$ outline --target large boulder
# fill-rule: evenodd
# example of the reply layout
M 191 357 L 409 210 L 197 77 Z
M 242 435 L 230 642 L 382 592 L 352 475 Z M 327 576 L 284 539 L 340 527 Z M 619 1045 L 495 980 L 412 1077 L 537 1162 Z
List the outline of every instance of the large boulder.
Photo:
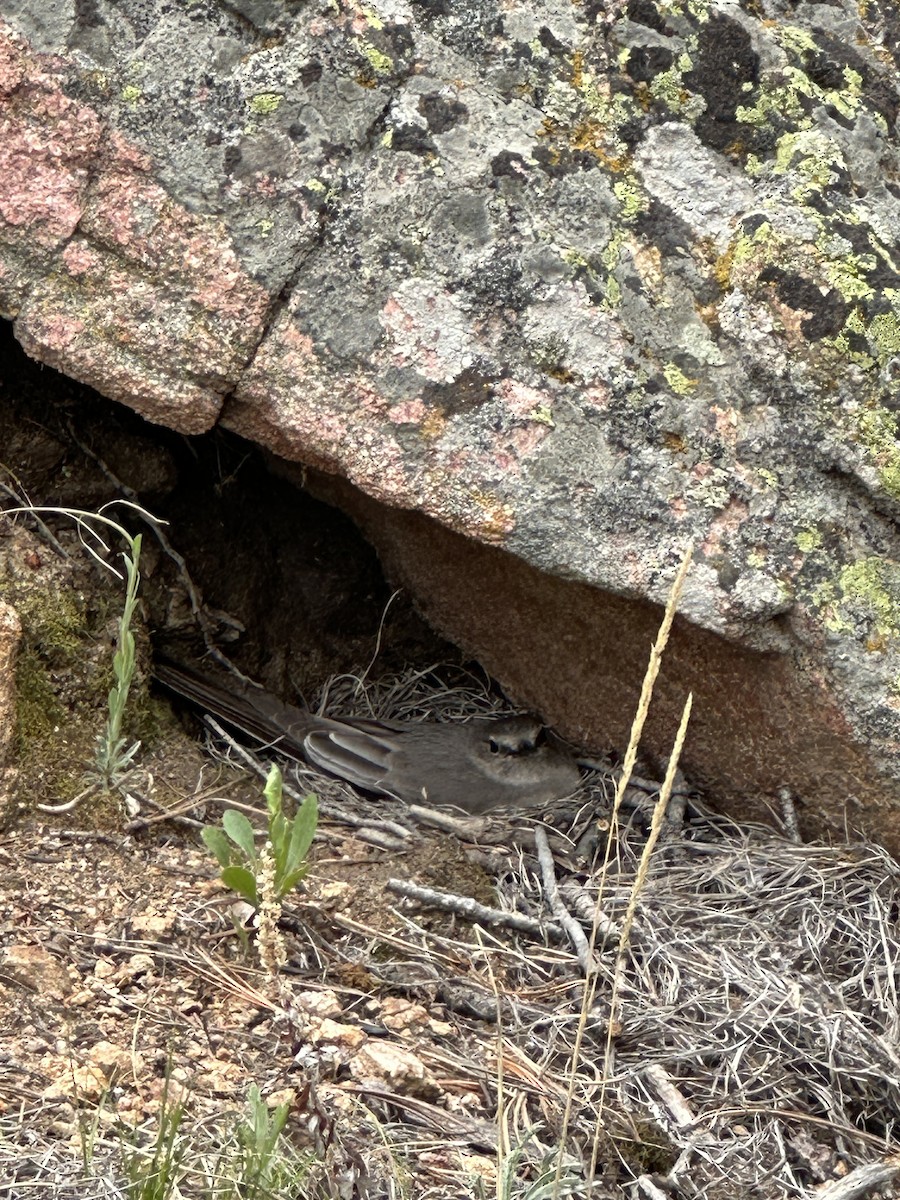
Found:
M 0 305 L 28 352 L 160 422 L 190 434 L 220 423 L 339 482 L 319 481 L 355 513 L 440 627 L 473 650 L 517 694 L 586 742 L 621 744 L 659 605 L 689 541 L 697 547 L 666 685 L 672 713 L 688 685 L 699 691 L 686 765 L 721 794 L 770 794 L 782 783 L 803 793 L 814 826 L 855 823 L 865 809 L 883 839 L 900 847 L 900 448 L 896 437 L 900 364 L 900 196 L 897 149 L 899 19 L 890 3 L 785 5 L 635 0 L 627 5 L 479 1 L 464 6 L 393 0 L 339 8 L 273 0 L 171 4 L 156 0 L 96 0 L 84 5 L 7 0 L 0 29 Z M 673 722 L 661 719 L 650 730 L 650 749 L 663 750 Z

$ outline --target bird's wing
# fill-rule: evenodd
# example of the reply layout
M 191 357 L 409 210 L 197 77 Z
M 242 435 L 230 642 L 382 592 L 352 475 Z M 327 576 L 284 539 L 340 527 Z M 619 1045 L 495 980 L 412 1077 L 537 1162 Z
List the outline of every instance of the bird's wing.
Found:
M 314 728 L 304 738 L 305 755 L 310 762 L 331 774 L 371 791 L 386 791 L 384 781 L 390 770 L 390 758 L 396 747 L 390 736 L 390 728 L 373 721 L 346 722 L 330 721 L 325 726 Z

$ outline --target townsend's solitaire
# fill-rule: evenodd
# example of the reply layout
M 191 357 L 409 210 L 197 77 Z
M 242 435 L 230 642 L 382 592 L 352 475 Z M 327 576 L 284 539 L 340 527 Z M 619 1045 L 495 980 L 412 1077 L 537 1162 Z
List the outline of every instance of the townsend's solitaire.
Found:
M 568 795 L 579 785 L 580 773 L 573 760 L 544 740 L 541 722 L 526 716 L 480 719 L 459 723 L 381 721 L 363 718 L 329 719 L 287 704 L 262 689 L 236 681 L 227 687 L 181 667 L 159 662 L 154 673 L 166 687 L 241 730 L 259 738 L 287 757 L 303 760 L 369 791 L 394 796 L 409 802 L 456 807 L 472 814 L 500 807 L 518 808 L 546 803 Z

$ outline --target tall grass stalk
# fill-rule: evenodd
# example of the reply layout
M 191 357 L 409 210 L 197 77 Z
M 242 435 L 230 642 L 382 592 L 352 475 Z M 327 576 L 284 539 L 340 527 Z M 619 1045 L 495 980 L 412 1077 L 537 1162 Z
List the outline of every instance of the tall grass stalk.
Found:
M 108 714 L 104 729 L 98 737 L 95 765 L 97 772 L 106 787 L 110 787 L 131 763 L 140 746 L 139 740 L 128 744 L 122 733 L 123 721 L 135 669 L 135 639 L 131 628 L 138 597 L 140 579 L 139 562 L 142 539 L 139 534 L 130 539 L 130 553 L 123 552 L 126 574 L 126 593 L 122 612 L 119 619 L 117 645 L 113 660 L 114 683 L 108 695 Z
M 631 733 L 613 803 L 603 863 L 601 868 L 589 945 L 589 961 L 593 962 L 597 938 L 602 921 L 605 886 L 613 844 L 618 832 L 619 811 L 635 765 L 638 749 L 654 688 L 681 594 L 692 560 L 693 546 L 689 544 L 671 587 L 657 637 L 651 649 L 637 709 L 632 724 Z M 577 1067 L 588 1016 L 595 1000 L 598 973 L 595 969 L 585 977 L 582 993 L 582 1002 L 573 1045 L 552 1195 L 555 1200 L 561 1195 L 564 1151 L 572 1112 Z M 605 1081 L 601 1090 L 599 1111 L 601 1114 L 605 1091 Z M 592 1152 L 589 1175 L 593 1174 L 595 1158 Z
M 118 624 L 117 644 L 113 659 L 114 683 L 109 693 L 107 705 L 108 715 L 103 731 L 99 734 L 93 766 L 99 781 L 107 787 L 112 786 L 132 762 L 140 746 L 138 740 L 129 745 L 122 732 L 125 712 L 136 665 L 135 644 L 132 626 L 137 605 L 140 580 L 139 565 L 142 536 L 130 534 L 120 523 L 104 514 L 112 506 L 123 506 L 133 511 L 153 525 L 162 524 L 142 507 L 129 501 L 116 500 L 93 513 L 84 510 L 61 507 L 24 505 L 2 510 L 5 516 L 48 514 L 65 516 L 75 522 L 83 546 L 96 562 L 126 584 L 124 605 Z M 104 526 L 127 542 L 128 550 L 122 553 L 124 574 L 109 561 L 110 547 L 97 528 L 97 524 Z

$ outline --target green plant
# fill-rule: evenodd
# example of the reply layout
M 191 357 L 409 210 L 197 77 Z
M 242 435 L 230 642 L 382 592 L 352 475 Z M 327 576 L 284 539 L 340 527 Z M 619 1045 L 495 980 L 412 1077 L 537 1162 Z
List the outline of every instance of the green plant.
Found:
M 171 1078 L 172 1062 L 168 1060 L 160 1106 L 151 1130 L 143 1135 L 122 1122 L 114 1122 L 103 1141 L 104 1157 L 99 1165 L 93 1153 L 108 1097 L 104 1097 L 82 1135 L 82 1157 L 85 1182 L 97 1178 L 97 1167 L 121 1177 L 118 1193 L 127 1200 L 178 1200 L 182 1197 L 195 1197 L 199 1200 L 314 1200 L 334 1195 L 315 1168 L 320 1161 L 315 1151 L 298 1152 L 283 1135 L 291 1104 L 285 1102 L 270 1109 L 256 1084 L 249 1085 L 244 1113 L 225 1113 L 218 1121 L 194 1120 L 184 1100 L 174 1098 Z
M 83 1110 L 77 1110 L 77 1132 L 84 1174 L 89 1177 L 93 1174 L 94 1158 L 100 1130 L 100 1125 L 106 1094 L 104 1094 L 96 1108 L 92 1111 L 88 1119 Z
M 270 1200 L 307 1195 L 299 1190 L 316 1158 L 312 1152 L 300 1157 L 282 1138 L 282 1131 L 288 1119 L 290 1104 L 281 1104 L 272 1110 L 262 1097 L 256 1084 L 251 1084 L 247 1092 L 247 1115 L 236 1124 L 233 1141 L 218 1154 L 213 1173 L 206 1172 L 204 1194 L 208 1200 Z
M 138 568 L 142 540 L 141 535 L 135 535 L 130 541 L 130 554 L 123 551 L 126 573 L 126 594 L 122 612 L 119 619 L 117 645 L 113 660 L 114 683 L 108 695 L 108 714 L 105 728 L 98 737 L 95 767 L 105 785 L 109 787 L 131 763 L 140 746 L 140 741 L 135 741 L 128 745 L 127 740 L 122 734 L 123 719 L 135 668 L 135 641 L 131 626 L 136 606 L 140 576 Z
M 272 766 L 264 790 L 268 812 L 268 839 L 274 864 L 272 898 L 277 901 L 289 893 L 307 873 L 306 857 L 315 833 L 318 817 L 317 799 L 314 794 L 307 795 L 291 821 L 285 817 L 282 808 L 282 777 L 278 766 Z M 262 853 L 256 849 L 252 824 L 242 812 L 229 809 L 222 815 L 222 828 L 207 826 L 202 831 L 203 840 L 220 864 L 222 881 L 256 908 L 261 903 L 260 874 Z
M 128 1200 L 168 1200 L 178 1194 L 177 1187 L 187 1148 L 186 1138 L 180 1134 L 185 1111 L 183 1101 L 170 1101 L 170 1071 L 167 1067 L 156 1134 L 150 1152 L 138 1147 L 133 1133 L 127 1149 L 123 1149 L 122 1163 L 126 1181 L 125 1192 Z
M 142 541 L 141 535 L 131 535 L 120 523 L 105 515 L 106 505 L 96 513 L 60 507 L 24 505 L 3 510 L 5 516 L 51 514 L 66 516 L 75 521 L 84 547 L 95 560 L 119 579 L 123 578 L 121 572 L 108 561 L 109 547 L 94 525 L 99 524 L 111 530 L 126 542 L 130 549 L 124 553 L 126 593 L 122 613 L 119 620 L 117 645 L 113 659 L 114 684 L 108 695 L 108 715 L 104 729 L 98 736 L 93 767 L 99 780 L 107 787 L 111 786 L 132 762 L 140 746 L 139 740 L 129 744 L 122 731 L 125 712 L 136 665 L 135 644 L 132 625 L 137 605 L 140 576 L 138 568 Z M 112 502 L 129 508 L 151 523 L 158 524 L 155 518 L 140 506 L 128 501 Z

